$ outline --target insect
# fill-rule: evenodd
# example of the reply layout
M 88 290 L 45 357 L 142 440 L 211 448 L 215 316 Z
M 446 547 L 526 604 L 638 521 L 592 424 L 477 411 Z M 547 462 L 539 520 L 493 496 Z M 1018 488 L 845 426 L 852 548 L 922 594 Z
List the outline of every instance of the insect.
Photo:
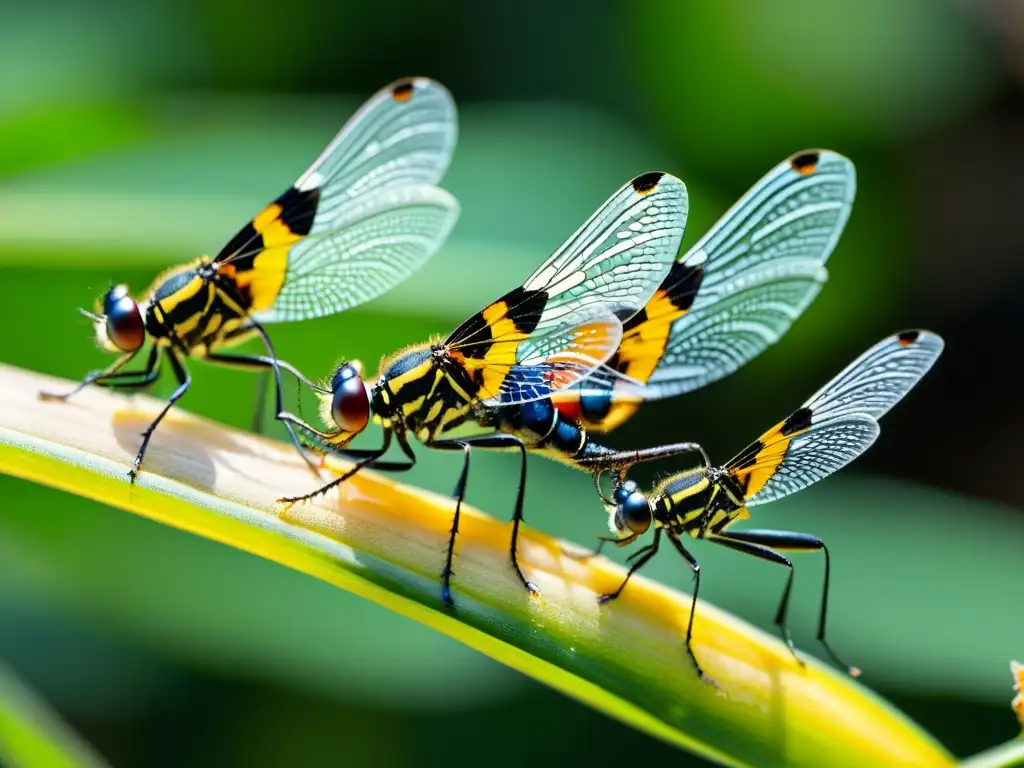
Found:
M 327 491 L 368 465 L 395 470 L 407 468 L 416 461 L 407 438 L 410 434 L 430 448 L 462 452 L 463 464 L 454 493 L 456 504 L 442 577 L 442 598 L 451 606 L 452 561 L 472 448 L 519 450 L 521 458 L 520 482 L 513 519 L 513 542 L 509 554 L 518 577 L 529 590 L 537 592 L 518 566 L 515 544 L 522 513 L 526 469 L 524 440 L 501 432 L 450 438 L 454 431 L 475 421 L 478 408 L 540 402 L 586 376 L 617 350 L 622 334 L 621 318 L 631 316 L 642 307 L 666 275 L 677 254 L 689 205 L 685 185 L 672 175 L 656 172 L 639 176 L 621 188 L 521 286 L 504 295 L 464 322 L 445 340 L 410 347 L 383 361 L 375 384 L 364 385 L 358 363 L 344 363 L 333 373 L 330 396 L 323 397 L 322 417 L 335 429 L 323 433 L 290 414 L 286 416 L 321 449 L 359 460 L 349 471 L 311 494 L 280 500 L 290 505 Z M 349 442 L 366 427 L 371 418 L 384 429 L 382 446 L 366 451 L 345 450 Z M 386 464 L 379 461 L 395 438 L 408 462 Z
M 678 443 L 631 451 L 614 450 L 597 441 L 595 434 L 608 432 L 627 420 L 643 402 L 685 393 L 731 374 L 780 338 L 817 295 L 828 276 L 824 266 L 848 220 L 855 192 L 855 171 L 851 161 L 829 150 L 809 150 L 793 154 L 762 177 L 697 243 L 675 260 L 666 276 L 641 309 L 625 320 L 620 345 L 606 362 L 575 385 L 554 392 L 551 397 L 523 403 L 485 402 L 475 405 L 473 417 L 479 426 L 518 436 L 528 449 L 592 473 L 703 450 L 695 443 Z
M 589 472 L 625 467 L 702 449 L 694 443 L 680 443 L 624 452 L 601 445 L 590 433 L 607 432 L 627 419 L 642 402 L 687 392 L 728 375 L 777 340 L 815 297 L 828 276 L 824 266 L 848 219 L 855 191 L 855 172 L 851 161 L 829 150 L 809 150 L 792 155 L 765 175 L 689 251 L 672 261 L 659 284 L 648 284 L 636 294 L 640 308 L 616 314 L 624 320 L 622 339 L 611 357 L 576 384 L 554 390 L 549 397 L 476 399 L 469 415 L 459 415 L 459 425 L 469 420 L 492 435 L 489 440 L 481 436 L 475 446 L 512 448 L 520 450 L 520 482 L 509 553 L 515 565 L 518 533 L 522 513 L 526 450 L 540 453 Z M 588 294 L 588 302 L 615 299 L 605 284 Z M 337 397 L 342 383 L 358 393 L 358 384 L 336 375 L 332 389 Z M 335 446 L 351 438 L 341 429 Z M 330 424 L 332 415 L 325 407 L 324 417 Z
M 686 393 L 728 376 L 777 341 L 812 302 L 827 279 L 825 265 L 846 225 L 855 195 L 856 179 L 854 166 L 847 158 L 827 150 L 804 150 L 777 164 L 731 207 L 701 239 L 680 257 L 645 307 L 624 323 L 623 339 L 612 358 L 582 383 L 552 396 L 559 419 L 572 421 L 592 432 L 608 432 L 626 421 L 642 403 Z M 496 413 L 494 419 L 500 423 L 506 414 Z
M 192 383 L 184 359 L 199 358 L 221 365 L 274 372 L 277 414 L 283 412 L 280 368 L 315 388 L 298 370 L 276 357 L 265 324 L 306 320 L 339 312 L 374 298 L 406 278 L 440 248 L 458 217 L 459 207 L 452 195 L 436 187 L 450 162 L 457 138 L 457 114 L 450 95 L 440 84 L 423 77 L 396 81 L 373 96 L 347 123 L 306 172 L 295 183 L 242 227 L 212 260 L 205 257 L 162 273 L 138 301 L 123 284 L 111 287 L 98 303 L 96 313 L 82 312 L 93 321 L 98 346 L 120 356 L 109 368 L 89 374 L 77 387 L 65 394 L 40 393 L 44 399 L 65 400 L 89 385 L 138 389 L 155 383 L 163 360 L 169 364 L 179 384 L 163 409 L 142 433 L 142 442 L 128 476 L 134 483 L 153 433 L 172 406 L 182 398 Z M 256 335 L 262 341 L 266 355 L 241 355 L 221 351 Z M 123 370 L 148 344 L 149 350 L 143 370 Z M 291 437 L 308 463 L 290 423 L 285 423 Z
M 781 552 L 823 551 L 826 560 L 817 637 L 833 661 L 856 676 L 860 672 L 838 659 L 825 638 L 830 578 L 830 555 L 824 542 L 811 534 L 776 530 L 732 530 L 732 523 L 749 518 L 749 508 L 780 499 L 827 477 L 865 452 L 880 434 L 878 420 L 907 394 L 933 365 L 943 350 L 943 339 L 928 331 L 910 330 L 885 338 L 864 353 L 784 420 L 779 422 L 722 467 L 698 467 L 667 478 L 648 494 L 621 473 L 615 478 L 611 498 L 602 493 L 599 475 L 594 478 L 609 514 L 609 527 L 615 536 L 604 539 L 620 546 L 628 545 L 654 525 L 653 542 L 631 554 L 628 575 L 616 590 L 599 598 L 603 603 L 619 597 L 632 575 L 656 555 L 663 533 L 687 563 L 696 579 L 685 641 L 687 653 L 701 676 L 705 676 L 692 650 L 693 617 L 700 585 L 700 565 L 683 543 L 683 536 L 705 540 L 787 567 L 789 575 L 774 619 L 785 642 L 796 656 L 786 621 L 794 571 L 791 561 Z

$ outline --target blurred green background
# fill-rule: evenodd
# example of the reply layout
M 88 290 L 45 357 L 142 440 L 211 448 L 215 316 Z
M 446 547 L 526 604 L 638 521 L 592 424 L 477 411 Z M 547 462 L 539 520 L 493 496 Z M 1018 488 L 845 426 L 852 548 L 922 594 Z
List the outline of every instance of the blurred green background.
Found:
M 858 198 L 822 295 L 783 342 L 732 378 L 691 396 L 649 406 L 611 440 L 622 447 L 689 438 L 723 460 L 791 409 L 866 346 L 902 326 L 928 326 L 947 337 L 947 353 L 917 391 L 887 418 L 877 447 L 842 476 L 757 513 L 756 524 L 810 531 L 824 537 L 834 552 L 832 644 L 865 671 L 864 682 L 893 700 L 961 755 L 1013 736 L 1007 661 L 1024 656 L 1024 533 L 1019 358 L 1024 345 L 1024 237 L 1019 212 L 1024 154 L 1024 16 L 1015 0 L 843 0 L 778 4 L 741 2 L 395 2 L 370 4 L 324 0 L 34 2 L 7 0 L 0 10 L 0 270 L 7 327 L 0 337 L 0 361 L 75 378 L 105 363 L 76 307 L 88 307 L 113 279 L 141 292 L 160 268 L 211 252 L 300 173 L 362 100 L 395 77 L 425 73 L 447 84 L 461 107 L 460 147 L 444 185 L 462 200 L 463 216 L 445 250 L 397 291 L 345 316 L 273 329 L 278 353 L 315 377 L 349 356 L 368 362 L 453 325 L 520 282 L 621 183 L 645 170 L 670 169 L 690 186 L 689 245 L 761 174 L 792 151 L 822 145 L 849 155 L 858 167 Z M 259 766 L 559 764 L 571 758 L 599 765 L 665 759 L 677 765 L 705 764 L 615 723 L 429 630 L 295 572 L 99 505 L 0 476 L 0 654 L 116 766 Z M 539 529 L 586 543 L 605 526 L 588 478 L 539 458 L 531 463 L 527 517 Z M 785 575 L 769 564 L 699 546 L 708 599 L 769 627 Z M 254 381 L 245 374 L 196 365 L 186 408 L 237 426 L 247 426 Z M 478 456 L 470 481 L 469 500 L 498 516 L 509 513 L 516 469 L 510 456 Z M 798 562 L 794 636 L 811 654 L 821 561 L 808 555 Z M 422 452 L 411 482 L 450 493 L 458 459 Z M 684 564 L 666 554 L 647 574 L 688 589 Z

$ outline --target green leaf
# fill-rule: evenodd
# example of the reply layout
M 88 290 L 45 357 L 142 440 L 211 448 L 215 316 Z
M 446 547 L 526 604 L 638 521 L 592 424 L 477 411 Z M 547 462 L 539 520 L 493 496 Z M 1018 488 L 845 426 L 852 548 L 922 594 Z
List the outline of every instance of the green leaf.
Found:
M 0 763 L 15 768 L 103 768 L 107 764 L 66 725 L 50 707 L 7 668 L 0 664 Z
M 525 570 L 543 592 L 532 599 L 514 577 L 507 559 L 508 527 L 471 509 L 465 509 L 457 551 L 456 610 L 445 610 L 440 600 L 437 576 L 451 520 L 451 501 L 367 473 L 358 475 L 323 502 L 297 506 L 281 516 L 275 498 L 309 489 L 314 482 L 291 448 L 224 428 L 175 410 L 155 435 L 144 473 L 133 487 L 123 478 L 139 432 L 159 406 L 157 401 L 88 390 L 70 403 L 40 402 L 36 392 L 69 386 L 64 382 L 0 367 L 0 470 L 83 495 L 273 560 L 391 608 L 652 735 L 726 765 L 850 766 L 887 765 L 950 766 L 952 760 L 930 737 L 856 683 L 813 660 L 798 666 L 783 644 L 702 601 L 695 623 L 695 649 L 719 687 L 700 682 L 683 654 L 680 637 L 688 612 L 689 598 L 638 577 L 622 599 L 602 608 L 595 599 L 622 579 L 622 569 L 600 559 L 582 563 L 566 556 L 561 543 L 531 531 L 524 536 L 520 551 Z M 310 644 L 330 644 L 330 637 L 310 637 Z

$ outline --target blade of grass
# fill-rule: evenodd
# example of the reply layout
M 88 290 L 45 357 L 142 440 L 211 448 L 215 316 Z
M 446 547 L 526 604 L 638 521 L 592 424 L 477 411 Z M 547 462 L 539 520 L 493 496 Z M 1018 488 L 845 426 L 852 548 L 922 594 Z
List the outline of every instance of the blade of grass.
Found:
M 521 563 L 543 594 L 531 599 L 513 574 L 507 558 L 508 525 L 466 507 L 456 557 L 455 610 L 443 608 L 438 581 L 453 510 L 450 501 L 367 472 L 359 475 L 319 502 L 296 506 L 280 518 L 276 497 L 312 491 L 315 482 L 291 448 L 174 410 L 152 439 L 145 470 L 134 487 L 124 477 L 143 430 L 161 403 L 89 389 L 69 403 L 40 402 L 38 390 L 60 391 L 72 384 L 0 365 L 0 471 L 73 492 L 265 557 L 370 599 L 447 634 L 532 677 L 645 732 L 725 765 L 846 766 L 951 766 L 952 758 L 916 725 L 854 681 L 811 660 L 802 668 L 778 641 L 702 601 L 695 621 L 695 650 L 719 688 L 700 683 L 686 659 L 681 642 L 690 598 L 642 578 L 636 578 L 622 599 L 601 608 L 595 599 L 621 582 L 624 570 L 601 558 L 582 563 L 565 556 L 561 542 L 527 530 L 521 545 Z M 44 509 L 12 512 L 46 514 Z
M 32 691 L 9 669 L 0 664 L 0 764 L 20 768 L 103 768 L 108 765 L 66 725 L 37 694 Z
M 961 764 L 961 768 L 1013 768 L 1024 765 L 1024 736 L 1018 738 L 984 751 L 965 760 Z

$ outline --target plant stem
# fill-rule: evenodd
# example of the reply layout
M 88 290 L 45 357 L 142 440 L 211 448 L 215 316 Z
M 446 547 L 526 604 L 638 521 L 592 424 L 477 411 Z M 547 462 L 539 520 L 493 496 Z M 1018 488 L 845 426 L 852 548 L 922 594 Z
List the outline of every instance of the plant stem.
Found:
M 1024 765 L 1024 737 L 1018 737 L 1012 740 L 977 754 L 961 762 L 961 768 L 1009 768 Z
M 800 666 L 781 642 L 701 600 L 695 619 L 694 650 L 718 688 L 699 681 L 682 648 L 691 598 L 638 576 L 619 600 L 601 607 L 596 598 L 620 584 L 625 571 L 601 557 L 582 562 L 566 556 L 563 543 L 529 530 L 522 536 L 519 561 L 542 595 L 531 598 L 513 572 L 508 558 L 509 525 L 464 506 L 456 554 L 455 609 L 443 607 L 438 579 L 453 512 L 451 500 L 392 482 L 371 472 L 361 473 L 330 494 L 282 513 L 276 498 L 308 492 L 316 485 L 292 448 L 173 410 L 156 432 L 138 483 L 130 486 L 125 477 L 142 431 L 162 403 L 89 389 L 67 403 L 40 402 L 38 390 L 65 391 L 71 384 L 0 365 L 0 471 L 80 494 L 265 557 L 360 595 L 432 627 L 634 727 L 724 765 L 950 767 L 955 761 L 931 738 L 899 712 L 844 675 L 811 659 Z M 3 514 L 47 514 L 44 509 L 5 509 Z

